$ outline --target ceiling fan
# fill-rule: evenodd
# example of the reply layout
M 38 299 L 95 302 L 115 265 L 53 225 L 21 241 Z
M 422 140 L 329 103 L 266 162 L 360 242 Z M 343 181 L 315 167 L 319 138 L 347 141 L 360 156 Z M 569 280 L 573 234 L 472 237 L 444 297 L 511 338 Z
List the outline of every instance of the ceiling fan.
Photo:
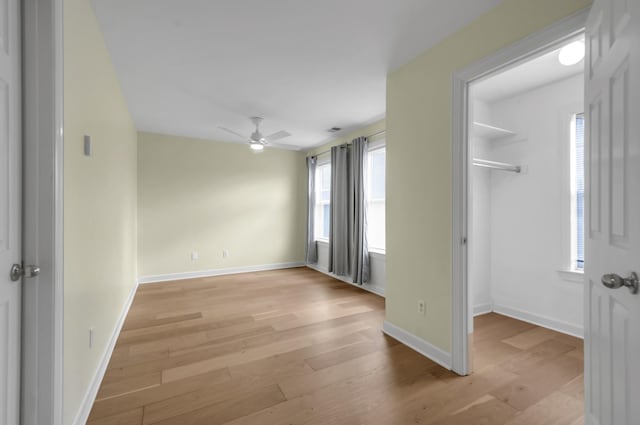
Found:
M 250 117 L 250 121 L 255 125 L 255 131 L 248 137 L 244 136 L 237 132 L 224 127 L 218 127 L 222 130 L 248 141 L 250 148 L 256 151 L 262 151 L 266 145 L 287 148 L 295 148 L 294 146 L 290 145 L 275 144 L 274 141 L 282 139 L 291 136 L 289 132 L 282 130 L 265 137 L 260 131 L 259 127 L 263 120 L 261 117 Z

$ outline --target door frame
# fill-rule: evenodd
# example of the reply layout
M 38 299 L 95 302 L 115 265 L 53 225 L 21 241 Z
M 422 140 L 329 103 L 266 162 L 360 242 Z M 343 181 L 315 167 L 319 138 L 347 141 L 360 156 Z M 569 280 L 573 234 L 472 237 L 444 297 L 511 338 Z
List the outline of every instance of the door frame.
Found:
M 63 377 L 64 371 L 63 348 L 64 344 L 63 331 L 64 318 L 63 309 L 63 76 L 63 0 L 22 0 L 23 150 L 23 258 L 26 264 L 39 264 L 41 271 L 38 277 L 23 280 L 23 295 L 21 378 L 21 425 L 63 425 Z
M 452 257 L 452 370 L 462 376 L 471 374 L 469 331 L 473 317 L 469 306 L 468 269 L 468 246 L 467 241 L 469 225 L 469 147 L 468 135 L 469 101 L 469 84 L 513 67 L 534 57 L 554 50 L 558 44 L 571 38 L 584 31 L 590 7 L 565 18 L 540 31 L 533 34 L 453 74 L 452 91 L 452 137 L 452 196 L 453 200 Z

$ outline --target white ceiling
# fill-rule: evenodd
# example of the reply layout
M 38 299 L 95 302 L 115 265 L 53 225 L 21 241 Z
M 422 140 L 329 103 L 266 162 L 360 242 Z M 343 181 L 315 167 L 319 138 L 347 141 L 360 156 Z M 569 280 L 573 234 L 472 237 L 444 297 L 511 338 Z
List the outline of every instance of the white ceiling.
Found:
M 308 149 L 336 136 L 325 131 L 334 126 L 343 127 L 342 134 L 384 117 L 386 75 L 498 4 L 500 0 L 189 0 L 93 0 L 95 10 L 131 113 L 138 130 L 233 142 L 243 141 L 217 128 L 223 126 L 248 135 L 253 129 L 248 116 L 264 116 L 263 133 L 268 134 L 284 129 L 293 134 L 280 142 Z
M 523 63 L 471 85 L 471 95 L 475 99 L 489 103 L 516 95 L 584 72 L 584 59 L 576 64 L 571 66 L 561 65 L 558 60 L 558 55 L 561 47 L 555 50 Z M 571 39 L 564 44 L 568 44 L 575 39 Z M 581 39 L 584 37 L 579 35 L 576 39 Z

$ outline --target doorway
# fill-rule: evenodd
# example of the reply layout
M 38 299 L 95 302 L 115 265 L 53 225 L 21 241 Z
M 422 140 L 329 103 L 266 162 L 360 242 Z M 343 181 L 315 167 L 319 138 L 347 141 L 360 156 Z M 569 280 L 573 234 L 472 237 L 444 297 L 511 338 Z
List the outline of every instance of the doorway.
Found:
M 526 303 L 536 300 L 508 285 L 515 280 L 539 281 L 541 277 L 527 268 L 539 260 L 531 253 L 548 253 L 548 248 L 539 249 L 538 244 L 550 244 L 539 240 L 519 243 L 526 233 L 547 235 L 562 252 L 554 257 L 553 276 L 563 280 L 562 287 L 568 291 L 579 292 L 580 284 L 568 279 L 581 280 L 578 273 L 561 274 L 570 269 L 571 201 L 568 196 L 566 204 L 561 203 L 558 194 L 543 202 L 539 200 L 551 183 L 556 192 L 562 192 L 558 181 L 566 174 L 566 192 L 570 190 L 571 166 L 562 167 L 561 152 L 564 148 L 569 157 L 571 142 L 531 143 L 537 139 L 547 139 L 554 132 L 554 139 L 571 138 L 571 123 L 581 111 L 584 94 L 579 81 L 582 62 L 554 73 L 549 65 L 558 61 L 558 49 L 583 38 L 587 10 L 568 18 L 481 61 L 454 75 L 453 94 L 454 107 L 453 150 L 454 215 L 453 238 L 453 371 L 464 376 L 473 371 L 473 313 L 497 312 L 575 335 L 581 335 L 580 320 L 553 319 L 548 311 L 531 309 Z M 555 227 L 551 230 L 542 223 L 543 231 L 532 231 L 531 226 L 521 224 L 528 217 L 514 215 L 513 206 L 536 205 L 536 200 L 543 204 L 562 204 L 566 214 L 559 212 L 553 221 Z M 553 84 L 572 87 L 575 99 L 566 103 Z M 550 93 L 559 99 L 556 113 L 549 111 L 542 101 Z M 545 157 L 556 161 L 555 183 L 550 173 L 544 171 L 548 163 Z M 553 122 L 543 126 L 536 122 L 536 115 L 550 115 Z M 517 106 L 526 101 L 529 108 L 518 117 Z M 582 316 L 582 310 L 577 306 L 571 319 Z M 567 249 L 561 242 L 562 234 L 567 233 Z M 565 114 L 568 124 L 562 127 L 560 116 Z M 579 295 L 575 300 L 581 305 L 583 298 Z M 536 222 L 545 213 L 534 215 Z M 545 300 L 548 296 L 540 295 L 539 300 Z M 519 271 L 523 263 L 528 267 Z
M 581 338 L 583 334 L 584 198 L 584 34 L 578 34 L 556 46 L 552 51 L 529 58 L 513 67 L 503 70 L 471 83 L 469 89 L 469 191 L 467 216 L 469 221 L 468 240 L 468 284 L 471 315 L 475 316 L 493 312 Z

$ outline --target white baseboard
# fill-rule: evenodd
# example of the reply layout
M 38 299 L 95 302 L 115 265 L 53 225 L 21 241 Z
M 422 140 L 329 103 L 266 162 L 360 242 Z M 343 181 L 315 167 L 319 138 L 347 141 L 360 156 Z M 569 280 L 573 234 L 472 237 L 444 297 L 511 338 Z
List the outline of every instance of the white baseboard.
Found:
M 474 317 L 480 315 L 488 313 L 493 312 L 493 304 L 489 303 L 485 303 L 487 304 L 482 304 L 474 306 Z
M 306 266 L 304 262 L 291 262 L 287 263 L 282 263 L 262 265 L 229 268 L 187 272 L 145 276 L 141 276 L 137 279 L 139 284 L 143 284 L 168 281 L 189 279 L 205 277 L 252 272 L 273 270 L 300 267 Z
M 341 281 L 356 287 L 375 294 L 384 298 L 385 294 L 384 288 L 379 287 L 370 285 L 365 283 L 364 285 L 355 284 L 348 279 L 348 277 L 335 275 L 334 273 L 328 272 L 327 268 L 316 265 L 318 264 L 307 263 L 306 265 L 307 267 L 317 271 Z
M 446 352 L 426 341 L 412 334 L 397 326 L 385 321 L 383 325 L 383 332 L 389 336 L 395 339 L 433 361 L 449 370 L 452 370 L 452 353 Z
M 578 338 L 583 338 L 584 332 L 584 327 L 561 321 L 525 311 L 509 307 L 493 304 L 493 311 L 500 314 L 530 323 L 556 331 L 574 336 Z
M 136 282 L 131 291 L 112 334 L 109 340 L 97 369 L 74 420 L 72 425 L 85 425 L 87 421 L 108 365 L 117 341 L 119 335 L 134 298 L 138 285 Z

